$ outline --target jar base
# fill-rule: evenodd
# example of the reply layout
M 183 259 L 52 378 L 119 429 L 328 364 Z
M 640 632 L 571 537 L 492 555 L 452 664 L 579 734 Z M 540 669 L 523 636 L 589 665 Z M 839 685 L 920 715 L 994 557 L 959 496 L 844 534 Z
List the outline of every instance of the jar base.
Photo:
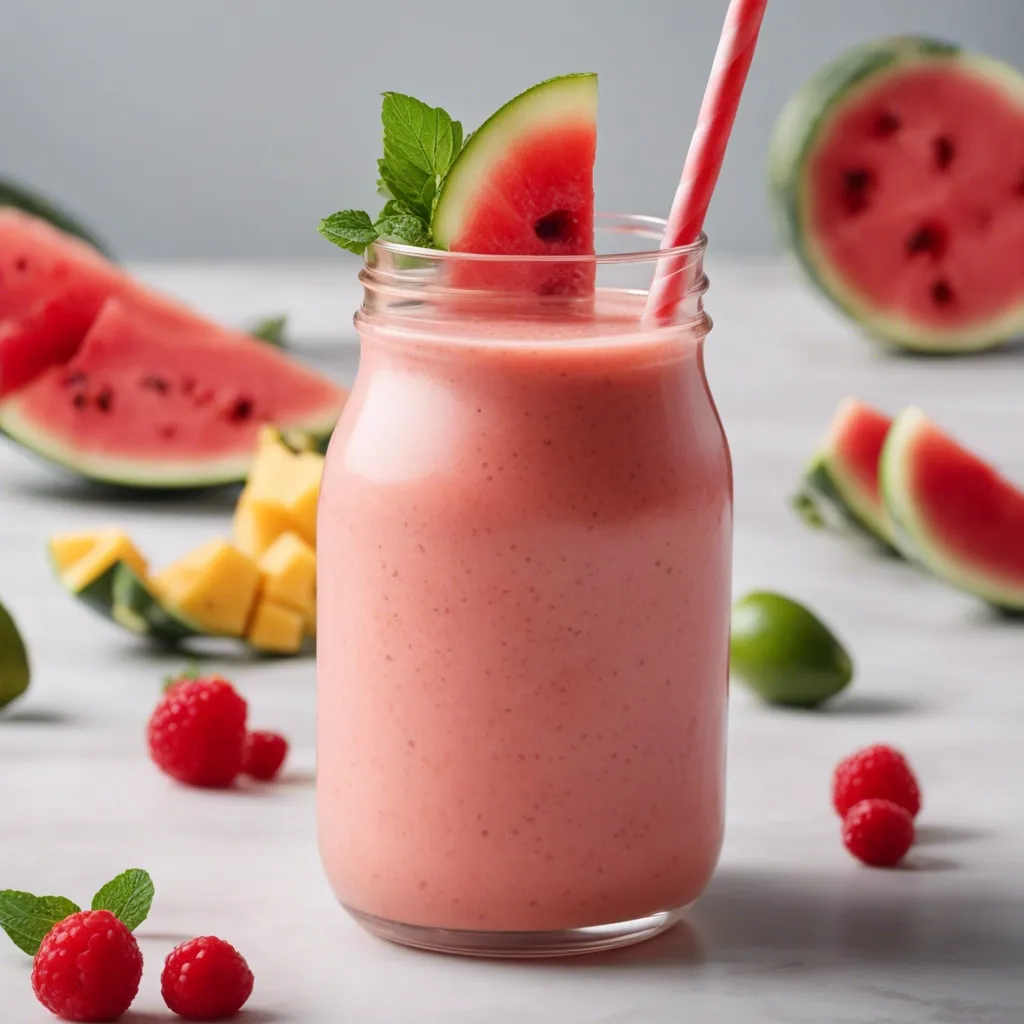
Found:
M 685 908 L 681 907 L 628 921 L 571 929 L 548 931 L 494 931 L 449 929 L 407 924 L 371 915 L 342 904 L 343 908 L 364 928 L 375 936 L 395 943 L 433 952 L 473 957 L 523 959 L 572 956 L 601 952 L 640 943 L 666 932 L 681 919 Z

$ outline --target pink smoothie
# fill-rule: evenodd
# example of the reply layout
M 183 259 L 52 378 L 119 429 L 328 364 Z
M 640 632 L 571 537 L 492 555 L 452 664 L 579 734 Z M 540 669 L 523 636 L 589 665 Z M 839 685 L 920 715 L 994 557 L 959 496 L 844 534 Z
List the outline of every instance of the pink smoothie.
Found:
M 363 320 L 360 374 L 329 451 L 321 492 L 318 532 L 318 811 L 321 854 L 334 892 L 350 909 L 409 924 L 475 930 L 553 930 L 624 921 L 686 905 L 703 890 L 716 863 L 722 837 L 732 498 L 730 458 L 703 371 L 701 338 L 677 329 L 644 334 L 638 327 L 639 302 L 603 294 L 593 318 L 574 322 L 462 321 L 407 330 Z

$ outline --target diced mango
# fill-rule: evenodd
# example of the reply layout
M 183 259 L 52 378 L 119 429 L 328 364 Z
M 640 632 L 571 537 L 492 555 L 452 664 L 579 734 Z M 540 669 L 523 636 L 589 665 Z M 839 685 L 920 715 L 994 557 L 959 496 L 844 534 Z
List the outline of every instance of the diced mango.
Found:
M 148 568 L 147 561 L 124 532 L 113 528 L 103 533 L 84 556 L 73 562 L 68 570 L 63 573 L 61 579 L 65 586 L 73 592 L 81 591 L 119 561 L 123 561 L 133 569 L 140 577 L 145 578 Z
M 231 542 L 218 539 L 204 545 L 168 566 L 152 578 L 152 587 L 173 612 L 210 633 L 234 636 L 242 636 L 260 586 L 261 574 L 256 563 Z
M 119 531 L 109 527 L 100 530 L 92 531 L 60 533 L 51 537 L 48 543 L 48 548 L 52 563 L 61 576 L 76 563 L 86 556 L 95 546 Z
M 305 616 L 314 608 L 316 573 L 316 553 L 303 539 L 293 532 L 287 532 L 280 535 L 260 559 L 259 566 L 264 577 L 261 597 L 280 603 Z
M 303 452 L 293 457 L 291 472 L 285 503 L 285 507 L 295 527 L 303 538 L 315 549 L 316 535 L 317 506 L 324 461 L 324 457 L 314 452 Z
M 303 638 L 303 619 L 300 613 L 275 601 L 263 598 L 257 604 L 250 620 L 246 636 L 252 646 L 263 651 L 278 653 L 294 653 L 300 649 Z
M 291 518 L 284 509 L 277 505 L 251 500 L 243 493 L 235 509 L 233 521 L 233 536 L 239 548 L 251 558 L 259 558 L 266 552 L 280 535 L 290 530 L 292 525 Z

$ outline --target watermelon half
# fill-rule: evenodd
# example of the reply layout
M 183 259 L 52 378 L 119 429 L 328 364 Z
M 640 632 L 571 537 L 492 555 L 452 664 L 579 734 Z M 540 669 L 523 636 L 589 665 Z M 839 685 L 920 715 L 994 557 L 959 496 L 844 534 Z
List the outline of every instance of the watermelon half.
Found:
M 1024 332 L 1024 76 L 1000 61 L 927 38 L 897 37 L 855 48 L 824 68 L 788 101 L 774 128 L 769 157 L 771 206 L 780 241 L 794 254 L 822 293 L 871 335 L 898 348 L 950 353 L 989 348 Z
M 986 463 L 939 430 L 918 407 L 903 411 L 892 424 L 883 451 L 881 466 L 882 493 L 896 542 L 904 554 L 955 586 L 997 606 L 1013 611 L 1024 611 L 1024 493 Z
M 557 258 L 594 254 L 594 170 L 597 130 L 597 75 L 588 73 L 561 76 L 537 84 L 506 103 L 469 137 L 442 183 L 433 212 L 431 230 L 436 246 L 454 252 L 510 256 L 545 256 L 556 261 L 539 265 L 478 261 L 462 262 L 456 269 L 457 287 L 554 295 L 587 293 L 593 290 L 595 266 L 585 261 L 558 263 Z
M 808 523 L 814 526 L 823 526 L 832 518 L 856 527 L 888 546 L 892 546 L 891 532 L 887 521 L 879 484 L 879 465 L 884 443 L 892 422 L 892 418 L 851 396 L 839 404 L 824 439 L 805 471 L 801 485 L 793 500 L 796 509 Z M 838 514 L 830 518 L 829 511 Z
M 27 448 L 83 476 L 108 483 L 145 488 L 201 487 L 244 480 L 256 450 L 259 427 L 268 424 L 316 439 L 330 433 L 345 401 L 346 391 L 266 343 L 213 322 L 182 305 L 149 290 L 102 258 L 95 250 L 38 219 L 14 210 L 0 210 L 0 430 Z

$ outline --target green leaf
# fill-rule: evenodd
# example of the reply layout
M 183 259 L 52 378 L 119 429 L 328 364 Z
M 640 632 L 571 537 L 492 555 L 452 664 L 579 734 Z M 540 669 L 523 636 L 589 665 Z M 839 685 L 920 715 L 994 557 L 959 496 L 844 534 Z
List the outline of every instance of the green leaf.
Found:
M 91 909 L 111 911 L 129 930 L 133 930 L 146 919 L 151 906 L 155 891 L 151 876 L 143 869 L 128 869 L 104 885 L 93 897 Z
M 285 330 L 287 322 L 287 317 L 283 315 L 267 317 L 259 321 L 248 331 L 253 337 L 266 342 L 276 347 L 282 348 L 286 345 Z
M 34 957 L 43 939 L 56 923 L 82 909 L 66 898 L 57 896 L 35 896 L 29 893 L 13 890 L 2 890 L 0 894 L 0 925 L 19 949 Z
M 463 127 L 441 108 L 432 107 L 408 95 L 387 91 L 383 95 L 382 118 L 384 130 L 384 160 L 379 165 L 380 176 L 385 186 L 395 198 L 405 200 L 426 222 L 429 218 L 438 186 L 462 146 Z
M 415 215 L 399 213 L 381 217 L 374 226 L 378 233 L 379 237 L 414 246 L 425 246 L 429 244 L 430 238 L 430 231 L 426 222 L 421 218 Z
M 198 663 L 194 658 L 180 673 L 166 675 L 163 680 L 162 691 L 165 692 L 172 686 L 180 682 L 195 680 L 201 677 L 202 674 Z
M 369 216 L 365 211 L 345 210 L 334 213 L 321 221 L 318 229 L 320 234 L 330 242 L 361 256 L 367 246 L 377 239 L 377 233 Z

